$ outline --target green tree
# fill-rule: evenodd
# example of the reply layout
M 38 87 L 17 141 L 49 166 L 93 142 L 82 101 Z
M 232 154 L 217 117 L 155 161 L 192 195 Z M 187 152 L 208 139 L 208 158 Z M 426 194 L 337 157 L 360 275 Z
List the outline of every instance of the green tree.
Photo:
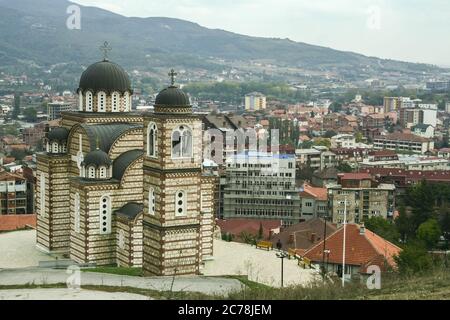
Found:
M 406 209 L 404 205 L 399 206 L 399 215 L 395 220 L 395 225 L 399 233 L 402 240 L 402 242 L 406 242 L 410 238 L 415 236 L 415 230 L 413 222 L 411 217 L 407 214 Z
M 441 230 L 438 221 L 434 219 L 430 219 L 420 225 L 417 231 L 417 238 L 422 241 L 424 242 L 428 249 L 431 249 L 435 247 L 439 240 L 441 235 Z
M 353 171 L 353 169 L 348 163 L 344 162 L 340 162 L 336 168 L 339 172 L 348 173 L 354 172 Z
M 442 233 L 442 234 L 446 241 L 446 249 L 450 248 L 449 247 L 450 239 L 450 208 L 447 206 L 445 206 L 440 213 L 440 226 Z
M 37 120 L 37 112 L 35 108 L 33 107 L 28 107 L 30 108 L 26 108 L 23 112 L 24 118 L 25 116 L 26 121 L 31 122 L 36 122 Z
M 325 138 L 331 138 L 337 135 L 337 133 L 335 131 L 331 130 L 327 131 L 326 131 L 324 135 Z
M 14 101 L 12 115 L 12 119 L 17 120 L 19 115 L 20 115 L 21 97 L 20 93 L 16 92 L 14 95 Z
M 382 217 L 372 217 L 363 221 L 367 229 L 377 234 L 387 240 L 394 243 L 398 243 L 400 238 L 400 234 L 397 229 L 395 225 L 391 222 L 387 220 Z
M 356 142 L 358 143 L 362 143 L 364 138 L 363 134 L 361 132 L 357 132 L 359 133 L 356 133 L 355 138 Z
M 422 243 L 417 242 L 407 246 L 402 250 L 398 256 L 394 257 L 395 262 L 397 263 L 398 271 L 402 274 L 408 275 L 416 273 L 424 272 L 430 269 L 433 264 L 431 256 L 428 253 L 425 247 Z
M 258 238 L 259 240 L 263 239 L 264 235 L 262 223 L 261 222 L 259 227 L 258 234 Z

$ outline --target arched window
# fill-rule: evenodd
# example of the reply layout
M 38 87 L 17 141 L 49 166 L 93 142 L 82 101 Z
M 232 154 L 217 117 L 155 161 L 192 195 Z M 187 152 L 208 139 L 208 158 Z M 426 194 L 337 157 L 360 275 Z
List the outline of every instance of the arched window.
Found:
M 53 142 L 52 145 L 52 153 L 59 153 L 59 146 L 57 142 Z
M 119 112 L 119 108 L 120 94 L 118 92 L 114 92 L 112 95 L 112 112 Z
M 93 97 L 92 92 L 88 91 L 86 94 L 86 111 L 93 111 Z
M 100 166 L 99 173 L 99 177 L 102 178 L 107 178 L 107 171 L 106 167 L 102 166 L 101 168 Z
M 81 90 L 79 92 L 79 96 L 78 100 L 79 104 L 79 111 L 83 111 L 83 94 Z
M 175 216 L 185 216 L 187 212 L 186 211 L 187 205 L 186 200 L 187 202 L 186 192 L 181 190 L 179 191 L 177 191 L 175 195 Z
M 130 111 L 130 96 L 128 92 L 125 92 L 123 97 L 124 101 L 124 111 L 126 112 Z
M 76 233 L 80 233 L 80 219 L 81 221 L 80 214 L 80 197 L 79 193 L 76 193 L 75 195 L 74 208 L 74 230 Z
M 99 211 L 100 217 L 100 234 L 104 235 L 112 233 L 111 232 L 111 198 L 108 196 L 102 196 L 100 200 L 100 213 Z
M 156 201 L 156 196 L 154 188 L 150 188 L 149 193 L 149 203 L 148 201 L 149 213 L 151 215 L 155 215 Z
M 88 169 L 88 178 L 90 179 L 94 179 L 96 178 L 95 171 L 95 167 L 91 166 Z
M 157 157 L 157 127 L 155 123 L 150 123 L 148 127 L 147 143 L 148 149 L 148 156 L 153 157 Z
M 192 157 L 192 132 L 187 126 L 181 126 L 172 132 L 172 158 L 188 158 Z
M 98 95 L 97 105 L 98 107 L 98 112 L 106 112 L 106 94 L 103 92 L 99 92 Z

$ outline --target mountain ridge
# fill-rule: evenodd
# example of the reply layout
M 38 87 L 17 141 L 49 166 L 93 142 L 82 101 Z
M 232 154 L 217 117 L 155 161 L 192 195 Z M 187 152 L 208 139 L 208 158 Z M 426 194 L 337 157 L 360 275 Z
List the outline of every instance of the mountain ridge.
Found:
M 115 60 L 128 68 L 139 68 L 167 66 L 176 63 L 182 64 L 186 67 L 194 66 L 215 68 L 216 61 L 208 61 L 208 59 L 249 62 L 258 61 L 283 67 L 291 67 L 318 72 L 335 74 L 344 78 L 358 77 L 362 78 L 375 77 L 387 72 L 398 72 L 403 74 L 420 76 L 424 73 L 435 73 L 443 69 L 431 64 L 405 62 L 389 59 L 382 59 L 348 51 L 342 51 L 327 47 L 298 42 L 289 39 L 254 37 L 219 29 L 206 28 L 197 23 L 174 18 L 158 17 L 128 17 L 96 7 L 83 6 L 64 0 L 17 0 L 12 3 L 8 0 L 0 0 L 0 58 L 4 58 L 7 64 L 18 63 L 23 60 L 46 66 L 70 62 L 83 65 L 99 59 L 99 53 L 96 49 L 106 40 L 110 42 L 115 50 L 112 54 Z M 81 8 L 81 30 L 69 30 L 66 26 L 66 21 L 69 16 L 66 12 L 67 7 L 74 4 Z

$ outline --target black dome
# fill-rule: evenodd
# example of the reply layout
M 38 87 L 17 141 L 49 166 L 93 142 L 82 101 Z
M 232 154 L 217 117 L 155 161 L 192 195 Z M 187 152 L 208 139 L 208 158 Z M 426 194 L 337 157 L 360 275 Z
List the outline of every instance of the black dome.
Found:
M 61 127 L 59 127 L 52 129 L 47 135 L 47 139 L 50 141 L 59 141 L 57 142 L 67 141 L 67 139 L 69 135 L 69 130 L 65 128 Z
M 93 165 L 97 167 L 105 165 L 105 166 L 109 166 L 111 165 L 111 161 L 107 153 L 99 149 L 96 150 L 91 152 L 87 154 L 85 158 L 84 157 L 83 165 L 87 167 L 88 166 Z
M 96 93 L 100 91 L 105 91 L 106 93 L 110 93 L 117 91 L 123 94 L 126 91 L 132 92 L 130 79 L 128 75 L 122 67 L 110 61 L 104 60 L 105 61 L 98 62 L 88 67 L 81 76 L 78 90 L 82 90 L 83 91 L 90 90 Z
M 156 98 L 155 105 L 156 106 L 181 107 L 191 107 L 190 100 L 187 94 L 176 86 L 170 86 L 159 93 Z

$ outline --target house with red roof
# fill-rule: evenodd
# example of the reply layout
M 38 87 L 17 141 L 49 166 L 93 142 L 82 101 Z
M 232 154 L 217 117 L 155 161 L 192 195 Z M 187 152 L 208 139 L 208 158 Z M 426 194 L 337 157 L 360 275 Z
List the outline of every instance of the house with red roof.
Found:
M 371 231 L 365 228 L 364 225 L 348 224 L 345 231 L 346 235 L 345 254 L 345 275 L 346 279 L 360 278 L 370 274 L 370 267 L 375 266 L 379 268 L 381 272 L 385 272 L 396 269 L 396 263 L 394 257 L 401 253 L 401 248 L 388 241 Z M 342 227 L 325 238 L 325 246 L 323 240 L 316 244 L 310 249 L 304 253 L 303 258 L 309 259 L 312 264 L 323 265 L 328 273 L 342 277 L 344 244 L 344 228 Z
M 305 221 L 313 218 L 322 217 L 328 214 L 328 209 L 327 188 L 323 187 L 312 187 L 309 183 L 305 183 L 302 187 L 300 192 L 301 206 L 301 221 Z

